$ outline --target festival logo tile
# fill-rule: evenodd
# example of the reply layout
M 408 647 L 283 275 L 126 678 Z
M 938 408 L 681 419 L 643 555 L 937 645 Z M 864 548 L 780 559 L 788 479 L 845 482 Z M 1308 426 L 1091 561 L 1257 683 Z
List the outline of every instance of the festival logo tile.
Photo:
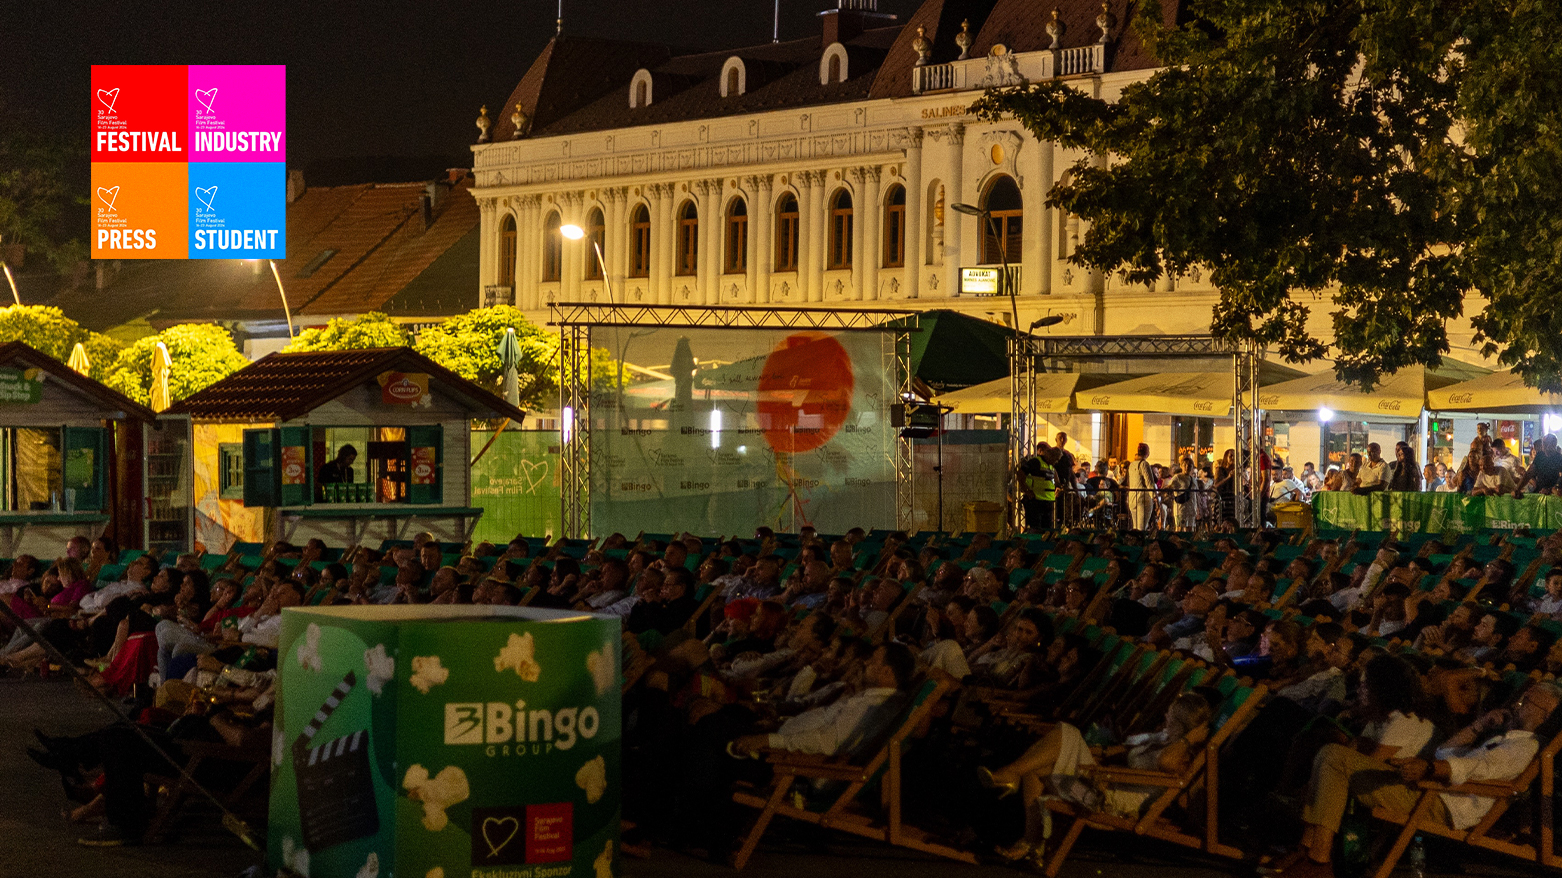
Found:
M 91 257 L 108 259 L 187 259 L 189 214 L 180 195 L 187 187 L 187 166 L 183 163 L 153 162 L 109 162 L 92 164 L 91 229 Z
M 190 163 L 187 196 L 189 242 L 188 254 L 191 259 L 222 259 L 285 258 L 286 205 L 284 196 L 286 171 L 284 163 L 204 162 Z
M 190 162 L 282 162 L 285 158 L 285 67 L 280 65 L 190 65 L 188 69 L 187 100 Z
M 91 162 L 184 162 L 189 161 L 187 105 L 185 98 L 187 72 L 185 65 L 95 65 L 92 69 Z

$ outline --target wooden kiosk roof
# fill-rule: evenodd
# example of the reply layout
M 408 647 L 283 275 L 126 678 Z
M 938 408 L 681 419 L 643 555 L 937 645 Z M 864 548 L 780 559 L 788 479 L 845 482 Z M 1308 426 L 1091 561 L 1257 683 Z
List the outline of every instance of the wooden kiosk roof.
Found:
M 224 422 L 292 421 L 388 371 L 428 373 L 431 382 L 468 408 L 471 417 L 506 417 L 517 420 L 525 418 L 525 411 L 407 347 L 321 352 L 274 353 L 171 406 L 167 413 L 188 415 L 197 420 Z
M 0 345 L 0 367 L 35 368 L 47 373 L 51 380 L 70 388 L 77 394 L 100 405 L 112 419 L 131 418 L 146 422 L 156 421 L 156 413 L 117 391 L 22 342 L 13 341 Z

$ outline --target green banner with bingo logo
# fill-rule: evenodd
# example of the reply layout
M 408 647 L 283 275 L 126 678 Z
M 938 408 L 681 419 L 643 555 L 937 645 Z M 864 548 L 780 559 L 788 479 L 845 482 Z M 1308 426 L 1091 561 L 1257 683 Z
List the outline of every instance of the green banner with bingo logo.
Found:
M 620 622 L 586 614 L 515 607 L 403 605 L 288 609 L 277 653 L 280 685 L 273 742 L 268 854 L 272 866 L 315 878 L 611 878 L 617 874 L 620 809 Z

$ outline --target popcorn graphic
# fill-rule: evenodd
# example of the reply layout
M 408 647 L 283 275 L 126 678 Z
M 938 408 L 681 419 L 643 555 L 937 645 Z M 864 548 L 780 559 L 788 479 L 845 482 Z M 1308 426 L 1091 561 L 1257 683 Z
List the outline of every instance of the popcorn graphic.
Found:
M 374 648 L 365 651 L 364 656 L 366 666 L 368 673 L 366 684 L 371 694 L 378 695 L 382 693 L 383 685 L 394 677 L 395 660 L 387 654 L 384 644 L 377 644 Z
M 535 642 L 532 634 L 528 632 L 522 635 L 510 634 L 507 645 L 499 652 L 494 661 L 496 672 L 502 672 L 508 669 L 514 669 L 519 677 L 528 682 L 536 682 L 540 675 L 540 667 L 535 659 Z
M 310 872 L 310 859 L 308 850 L 298 843 L 290 836 L 285 836 L 282 843 L 283 864 L 297 874 L 309 878 Z
M 301 667 L 314 672 L 319 672 L 324 668 L 319 652 L 319 644 L 322 632 L 317 624 L 312 623 L 307 626 L 304 642 L 300 644 L 296 652 L 296 658 Z
M 600 800 L 607 788 L 607 782 L 605 762 L 604 758 L 600 755 L 583 764 L 576 774 L 575 779 L 576 784 L 585 791 L 588 804 L 594 804 Z
M 611 866 L 613 857 L 612 852 L 613 842 L 609 839 L 605 844 L 603 851 L 594 859 L 593 864 L 596 878 L 613 878 Z
M 421 656 L 410 659 L 413 672 L 409 682 L 423 694 L 427 694 L 432 687 L 446 682 L 450 674 L 449 669 L 443 667 L 439 656 Z
M 447 827 L 449 820 L 445 809 L 470 797 L 470 788 L 467 777 L 458 766 L 448 766 L 432 777 L 420 763 L 410 766 L 404 778 L 403 785 L 409 792 L 409 799 L 422 802 L 424 809 L 423 825 L 430 831 L 437 832 Z
M 377 878 L 379 871 L 379 860 L 376 852 L 369 852 L 364 866 L 360 868 L 356 874 L 355 878 Z
M 599 697 L 605 694 L 613 687 L 617 680 L 618 670 L 614 657 L 614 650 L 612 642 L 604 642 L 601 649 L 588 654 L 585 661 L 586 668 L 595 682 L 597 693 Z
M 440 866 L 435 866 L 426 873 L 425 878 L 445 878 L 445 874 L 444 869 Z

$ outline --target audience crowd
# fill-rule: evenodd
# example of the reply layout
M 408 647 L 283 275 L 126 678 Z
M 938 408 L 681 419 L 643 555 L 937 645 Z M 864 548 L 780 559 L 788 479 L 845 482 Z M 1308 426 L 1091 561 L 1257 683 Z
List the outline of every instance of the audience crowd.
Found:
M 172 752 L 199 740 L 266 756 L 282 609 L 295 606 L 412 603 L 504 604 L 585 610 L 623 620 L 625 852 L 642 855 L 655 843 L 728 856 L 754 814 L 734 805 L 734 793 L 765 788 L 776 754 L 845 763 L 875 754 L 915 710 L 923 711 L 894 792 L 904 817 L 956 849 L 1023 863 L 1045 862 L 1054 812 L 1132 817 L 1154 807 L 1164 822 L 1217 823 L 1219 837 L 1279 874 L 1331 875 L 1343 827 L 1371 807 L 1414 808 L 1422 784 L 1517 779 L 1562 726 L 1555 679 L 1562 670 L 1562 533 L 1388 538 L 1378 534 L 1217 531 L 1068 530 L 1016 538 L 871 531 L 828 537 L 812 531 L 716 540 L 685 534 L 460 546 L 419 538 L 344 550 L 319 543 L 236 546 L 230 554 L 157 558 L 99 541 L 73 540 L 52 564 L 16 557 L 0 592 L 16 620 L 0 653 L 6 672 L 22 676 L 52 670 L 40 637 L 87 671 L 91 684 L 134 706 L 141 732 Z M 133 843 L 147 833 L 156 776 L 171 772 L 139 732 L 121 725 L 70 739 L 40 731 L 30 757 L 59 773 L 84 845 Z M 1103 771 L 1191 773 L 1211 757 L 1218 750 L 1219 783 L 1161 811 L 1161 787 L 1103 782 Z M 1491 796 L 1445 794 L 1431 811 L 1453 831 L 1476 827 L 1495 806 Z M 1507 807 L 1494 830 L 1516 840 L 1536 835 L 1535 807 Z M 840 783 L 821 782 L 790 791 L 797 803 L 839 793 Z M 202 779 L 219 784 L 244 768 L 215 761 Z M 1166 491 L 1185 491 L 1193 474 L 1186 460 Z M 1400 448 L 1400 466 L 1371 477 L 1390 484 L 1409 464 Z M 860 806 L 873 811 L 892 794 L 875 790 Z M 1219 804 L 1207 811 L 1193 800 L 1208 794 Z

